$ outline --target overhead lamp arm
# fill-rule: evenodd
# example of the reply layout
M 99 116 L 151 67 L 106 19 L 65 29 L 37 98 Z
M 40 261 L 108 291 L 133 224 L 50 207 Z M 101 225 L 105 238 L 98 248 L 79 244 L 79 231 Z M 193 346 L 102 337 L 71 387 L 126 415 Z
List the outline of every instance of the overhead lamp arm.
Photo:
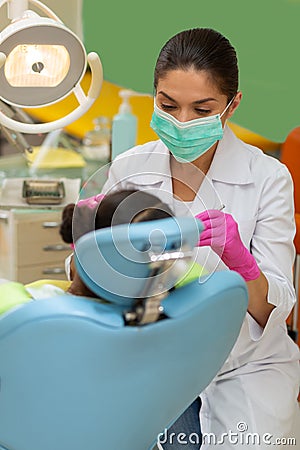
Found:
M 35 6 L 42 11 L 49 17 L 53 19 L 58 22 L 63 23 L 61 19 L 48 7 L 38 0 L 0 0 L 0 8 L 6 4 L 8 9 L 8 18 L 12 20 L 20 18 L 23 14 L 28 8 L 28 2 Z

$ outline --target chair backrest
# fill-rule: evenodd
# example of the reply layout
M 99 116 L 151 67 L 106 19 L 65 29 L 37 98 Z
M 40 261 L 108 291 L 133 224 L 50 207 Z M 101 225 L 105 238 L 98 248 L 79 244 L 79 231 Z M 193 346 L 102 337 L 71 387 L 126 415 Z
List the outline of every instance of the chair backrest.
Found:
M 193 400 L 211 381 L 223 364 L 237 339 L 247 309 L 247 287 L 241 277 L 234 272 L 224 271 L 215 273 L 199 284 L 198 280 L 172 291 L 161 301 L 166 318 L 143 326 L 125 326 L 124 311 L 128 309 L 127 296 L 122 306 L 119 296 L 115 303 L 102 303 L 85 298 L 68 295 L 27 303 L 0 317 L 0 375 L 1 379 L 0 406 L 0 450 L 100 450 L 146 450 L 153 445 L 158 434 L 178 417 Z M 140 237 L 137 248 L 144 249 L 150 239 L 148 235 Z M 123 234 L 114 233 L 114 241 L 117 246 L 123 242 Z M 181 241 L 180 230 L 176 240 Z
M 288 135 L 285 141 L 282 145 L 281 150 L 280 160 L 287 166 L 292 176 L 294 183 L 294 190 L 295 208 L 296 212 L 300 213 L 300 150 L 300 127 L 295 127 Z

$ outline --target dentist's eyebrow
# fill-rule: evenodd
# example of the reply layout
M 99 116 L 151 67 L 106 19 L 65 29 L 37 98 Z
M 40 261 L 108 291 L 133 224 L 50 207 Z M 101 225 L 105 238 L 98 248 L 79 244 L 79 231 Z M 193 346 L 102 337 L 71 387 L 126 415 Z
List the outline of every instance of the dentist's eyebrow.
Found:
M 218 102 L 218 100 L 214 98 L 206 98 L 205 99 L 194 101 L 196 102 L 192 102 L 195 104 L 200 104 L 212 101 L 217 102 Z
M 218 101 L 214 98 L 209 98 L 211 97 L 195 101 L 193 104 L 200 104 L 205 103 L 211 101 Z M 157 94 L 163 95 L 165 97 L 169 100 L 175 103 L 176 103 L 176 100 L 175 100 L 163 91 L 159 91 Z
M 162 91 L 159 91 L 158 94 L 162 95 L 168 99 L 169 100 L 175 103 L 177 102 L 171 97 L 169 95 Z

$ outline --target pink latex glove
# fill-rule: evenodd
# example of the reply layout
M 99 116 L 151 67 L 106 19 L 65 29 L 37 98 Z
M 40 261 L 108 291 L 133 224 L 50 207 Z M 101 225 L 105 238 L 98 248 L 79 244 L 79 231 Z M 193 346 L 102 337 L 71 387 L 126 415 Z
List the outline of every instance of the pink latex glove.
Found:
M 80 200 L 77 203 L 77 207 L 83 206 L 87 206 L 91 208 L 93 208 L 97 206 L 104 197 L 104 196 L 105 195 L 100 193 L 95 196 Z
M 207 210 L 195 216 L 203 222 L 204 230 L 201 234 L 198 246 L 209 246 L 217 253 L 228 268 L 239 273 L 246 281 L 256 280 L 260 275 L 260 271 L 254 258 L 242 242 L 238 229 L 238 225 L 230 214 L 224 213 L 218 210 Z
M 105 195 L 100 193 L 95 196 L 80 200 L 77 202 L 76 207 L 79 207 L 86 206 L 92 209 L 98 206 L 101 201 L 104 197 L 104 196 Z M 70 244 L 71 248 L 74 249 L 75 247 L 74 243 Z

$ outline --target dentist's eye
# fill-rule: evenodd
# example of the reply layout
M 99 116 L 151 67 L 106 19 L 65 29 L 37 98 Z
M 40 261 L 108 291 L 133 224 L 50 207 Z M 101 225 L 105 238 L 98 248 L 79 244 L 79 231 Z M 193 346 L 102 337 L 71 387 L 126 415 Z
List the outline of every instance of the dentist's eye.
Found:
M 197 108 L 194 110 L 198 113 L 196 114 L 203 115 L 207 115 L 211 113 L 211 110 L 201 108 Z
M 176 109 L 176 106 L 172 105 L 165 104 L 161 104 L 160 107 L 162 110 L 167 111 L 172 111 Z

